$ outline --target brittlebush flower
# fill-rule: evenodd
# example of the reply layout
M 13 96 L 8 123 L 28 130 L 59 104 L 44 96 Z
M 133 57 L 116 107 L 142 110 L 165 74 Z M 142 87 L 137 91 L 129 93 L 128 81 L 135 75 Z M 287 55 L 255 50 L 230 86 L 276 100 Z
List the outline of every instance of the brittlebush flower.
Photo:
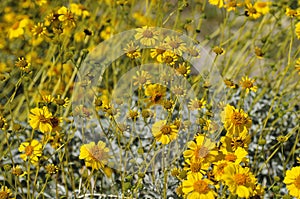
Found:
M 248 94 L 250 90 L 254 92 L 258 91 L 257 90 L 257 86 L 254 85 L 255 80 L 250 78 L 246 76 L 244 78 L 243 76 L 240 82 L 241 87 L 246 90 L 246 94 Z
M 251 173 L 249 168 L 243 168 L 242 166 L 235 164 L 229 164 L 229 165 L 225 167 L 223 176 L 222 177 L 229 190 L 232 194 L 237 194 L 239 197 L 244 198 L 249 198 L 253 193 L 255 188 L 256 180 L 253 174 Z
M 285 183 L 290 195 L 291 195 L 297 198 L 300 198 L 300 166 L 296 166 L 298 167 L 293 167 L 292 169 L 287 171 L 283 182 Z
M 216 144 L 209 139 L 209 138 L 202 134 L 200 134 L 195 137 L 195 141 L 191 141 L 187 143 L 188 148 L 187 150 L 183 152 L 184 158 L 189 158 L 193 160 L 195 160 L 199 159 L 203 162 L 211 162 L 215 161 L 216 156 L 218 155 L 218 151 L 216 149 Z
M 46 132 L 50 132 L 52 131 L 52 127 L 51 122 L 52 114 L 45 105 L 42 109 L 37 107 L 31 110 L 32 115 L 31 113 L 29 116 L 29 123 L 32 128 L 36 130 L 37 129 L 44 133 Z
M 67 27 L 71 26 L 75 27 L 76 23 L 75 25 L 75 17 L 73 13 L 64 6 L 62 6 L 57 12 L 59 15 L 58 19 L 63 23 L 65 27 Z
M 167 121 L 165 120 L 160 120 L 153 124 L 152 129 L 152 133 L 156 140 L 157 141 L 162 143 L 163 144 L 167 144 L 176 139 L 177 138 L 178 130 L 176 126 L 175 125 L 167 124 Z
M 12 193 L 10 189 L 6 186 L 1 186 L 0 193 L 0 198 L 3 199 L 12 199 L 14 198 Z
M 81 146 L 80 150 L 80 154 L 79 159 L 83 159 L 85 160 L 85 164 L 87 167 L 91 167 L 96 170 L 103 169 L 108 162 L 110 156 L 109 153 L 109 148 L 107 148 L 105 143 L 101 141 L 99 141 L 96 146 L 95 142 L 90 142 L 89 144 L 85 144 Z
M 225 155 L 224 159 L 229 162 L 233 162 L 237 164 L 239 164 L 243 161 L 246 161 L 247 160 L 246 157 L 248 154 L 248 153 L 244 148 L 240 147 L 239 147 L 233 152 L 225 152 L 225 154 L 223 155 Z
M 166 88 L 163 86 L 159 84 L 151 84 L 147 86 L 145 90 L 145 95 L 149 97 L 149 104 L 152 105 L 156 104 L 160 104 L 162 103 L 164 98 L 166 94 Z
M 227 105 L 224 110 L 224 111 L 221 112 L 221 119 L 224 124 L 225 129 L 227 130 L 227 134 L 230 136 L 231 135 L 237 136 L 244 131 L 248 131 L 252 124 L 252 120 L 249 118 L 247 113 L 246 113 L 241 109 L 236 109 L 232 106 L 228 104 Z
M 292 9 L 288 7 L 287 6 L 285 14 L 289 17 L 293 18 L 299 16 L 299 11 L 297 10 Z
M 224 0 L 209 0 L 209 2 L 210 4 L 218 6 L 220 8 L 222 8 L 224 5 Z
M 239 147 L 243 148 L 246 150 L 247 150 L 249 145 L 251 141 L 251 137 L 249 133 L 246 131 L 244 131 L 237 136 L 222 136 L 220 140 L 221 146 L 220 151 L 221 151 L 225 154 L 228 152 L 232 152 L 236 151 Z
M 194 110 L 200 110 L 205 107 L 206 101 L 202 98 L 203 99 L 199 99 L 195 98 L 196 99 L 193 99 L 189 102 L 188 107 L 189 109 L 193 111 Z
M 155 44 L 158 39 L 158 33 L 155 29 L 150 27 L 144 26 L 144 27 L 137 29 L 137 33 L 135 35 L 135 39 L 140 41 L 140 43 L 146 46 L 151 46 L 155 45 Z
M 233 164 L 229 162 L 224 160 L 221 160 L 215 163 L 214 164 L 213 169 L 213 173 L 215 180 L 219 181 L 221 180 L 224 173 L 224 169 L 228 166 L 226 165 Z
M 214 199 L 217 195 L 215 191 L 213 189 L 213 182 L 207 179 L 204 179 L 202 174 L 200 173 L 196 173 L 194 174 L 190 174 L 187 176 L 187 180 L 184 180 L 182 183 L 182 191 L 187 197 L 187 199 Z
M 28 158 L 32 164 L 36 164 L 38 162 L 38 158 L 42 155 L 42 144 L 38 142 L 40 141 L 34 140 L 30 141 L 32 142 L 25 142 L 21 143 L 20 147 L 19 148 L 19 152 L 25 152 L 19 156 L 22 158 L 25 162 Z

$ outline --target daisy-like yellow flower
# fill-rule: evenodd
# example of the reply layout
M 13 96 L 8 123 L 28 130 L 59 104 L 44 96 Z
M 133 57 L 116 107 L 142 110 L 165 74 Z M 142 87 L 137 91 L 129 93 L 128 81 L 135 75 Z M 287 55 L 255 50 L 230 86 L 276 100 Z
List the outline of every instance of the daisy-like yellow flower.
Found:
M 300 59 L 299 57 L 296 61 L 295 66 L 296 71 L 297 69 L 299 76 L 300 74 Z
M 233 89 L 237 87 L 237 85 L 231 80 L 226 78 L 226 79 L 223 80 L 225 84 L 228 88 L 232 88 Z
M 209 0 L 209 3 L 212 5 L 219 6 L 217 7 L 222 8 L 224 5 L 224 0 Z
M 155 138 L 157 141 L 162 143 L 163 144 L 168 144 L 172 141 L 176 139 L 178 134 L 178 130 L 176 126 L 171 124 L 167 124 L 167 121 L 165 120 L 162 120 L 155 122 L 152 127 L 152 133 Z
M 32 34 L 35 36 L 41 37 L 46 35 L 47 34 L 47 30 L 43 23 L 38 23 L 38 24 L 33 26 L 31 30 Z
M 25 72 L 29 72 L 30 71 L 29 67 L 30 69 L 30 64 L 24 57 L 20 57 L 19 56 L 18 61 L 15 62 L 15 66 L 17 66 L 21 70 Z
M 71 2 L 70 7 L 71 12 L 78 16 L 82 16 L 84 18 L 88 17 L 89 15 L 90 17 L 90 14 L 88 10 L 81 4 L 78 4 L 72 3 Z
M 285 15 L 292 18 L 297 17 L 300 15 L 300 14 L 298 10 L 290 9 L 292 8 L 287 7 L 286 10 L 285 14 L 287 14 Z
M 141 70 L 143 71 L 138 71 L 136 72 L 136 76 L 133 76 L 133 81 L 134 79 L 133 85 L 136 86 L 138 85 L 140 89 L 143 87 L 147 86 L 146 85 L 151 83 L 151 75 L 146 71 L 145 71 Z
M 237 7 L 241 7 L 243 4 L 238 2 L 235 0 L 225 0 L 225 4 L 224 6 L 227 10 L 228 12 L 233 11 L 235 11 Z
M 24 172 L 20 165 L 18 165 L 14 166 L 11 170 L 11 173 L 16 176 L 22 176 L 26 174 L 26 172 Z
M 0 129 L 4 130 L 7 126 L 7 124 L 6 119 L 2 116 L 0 114 Z
M 177 55 L 181 56 L 183 52 L 184 51 L 186 50 L 186 46 L 185 42 L 180 39 L 179 37 L 175 36 L 173 37 L 167 36 L 164 41 L 164 42 L 166 45 L 168 50 L 172 51 L 173 52 Z
M 185 63 L 187 62 L 182 62 L 184 63 L 180 63 L 176 69 L 177 73 L 181 75 L 186 77 L 187 76 L 190 74 L 191 70 L 190 71 L 190 66 Z
M 225 51 L 222 47 L 218 46 L 214 46 L 216 47 L 212 47 L 214 48 L 212 49 L 215 54 L 217 55 L 221 55 L 225 53 Z
M 243 161 L 246 161 L 246 157 L 248 154 L 248 152 L 243 148 L 242 147 L 238 147 L 234 152 L 227 152 L 223 155 L 225 155 L 224 159 L 229 162 L 233 162 L 234 163 L 239 164 Z
M 159 34 L 155 29 L 155 28 L 145 26 L 141 28 L 139 28 L 137 29 L 137 33 L 135 35 L 135 39 L 140 41 L 140 43 L 146 46 L 151 46 L 155 45 L 155 44 L 158 39 L 158 34 Z
M 76 26 L 75 21 L 75 17 L 73 13 L 64 6 L 62 6 L 57 12 L 60 16 L 58 17 L 59 21 L 63 22 L 64 26 L 67 27 L 73 26 L 74 27 Z
M 54 102 L 54 97 L 51 95 L 42 95 L 42 100 L 45 102 L 49 104 L 53 102 Z
M 258 1 L 254 3 L 254 8 L 255 8 L 257 12 L 261 13 L 263 15 L 267 14 L 267 12 L 268 14 L 270 9 L 269 7 L 271 3 L 269 2 L 264 2 Z
M 57 95 L 57 98 L 55 100 L 56 104 L 60 106 L 67 107 L 69 104 L 69 98 L 67 97 L 63 98 L 62 99 L 60 95 Z
M 166 94 L 166 88 L 159 84 L 151 84 L 147 86 L 145 90 L 145 95 L 149 97 L 149 105 L 160 104 L 162 103 Z
M 51 122 L 52 114 L 45 105 L 42 109 L 37 107 L 33 109 L 30 111 L 31 113 L 29 116 L 29 123 L 32 128 L 36 130 L 37 129 L 44 133 L 46 132 L 50 132 L 52 131 L 52 127 Z
M 240 82 L 241 87 L 246 90 L 246 94 L 248 94 L 250 90 L 254 92 L 258 91 L 257 90 L 257 86 L 254 85 L 255 80 L 250 78 L 246 76 L 244 78 L 243 76 Z
M 183 152 L 184 158 L 186 159 L 188 158 L 192 160 L 193 161 L 199 159 L 203 162 L 205 163 L 207 162 L 211 162 L 215 161 L 217 154 L 218 156 L 218 152 L 216 149 L 216 144 L 210 140 L 211 139 L 202 134 L 200 134 L 195 137 L 195 141 L 191 141 L 187 143 L 188 149 Z
M 300 40 L 300 22 L 298 22 L 295 27 L 295 30 L 297 38 Z
M 196 99 L 192 99 L 190 102 L 189 101 L 188 108 L 193 111 L 194 110 L 200 110 L 205 107 L 206 102 L 203 98 L 199 100 L 200 99 L 194 98 Z
M 210 163 L 205 163 L 201 161 L 203 160 L 199 159 L 193 159 L 195 160 L 190 159 L 186 159 L 185 161 L 184 170 L 186 170 L 188 174 L 191 173 L 197 173 L 199 172 L 203 174 L 209 169 Z
M 124 48 L 125 53 L 126 51 L 126 56 L 127 56 L 132 59 L 135 59 L 141 57 L 141 53 L 139 47 L 135 45 L 133 41 L 129 42 L 131 43 L 128 43 L 126 48 Z
M 229 162 L 224 160 L 221 160 L 219 161 L 215 163 L 214 162 L 213 171 L 214 179 L 218 181 L 220 181 L 221 180 L 224 173 L 225 166 L 226 167 L 228 166 L 226 165 L 233 164 Z
M 42 154 L 42 144 L 38 142 L 40 141 L 34 140 L 33 140 L 29 142 L 25 142 L 21 143 L 21 144 L 18 149 L 20 153 L 21 152 L 25 152 L 19 156 L 21 157 L 24 161 L 27 161 L 27 159 L 33 164 L 34 164 L 38 163 L 38 159 Z
M 184 180 L 182 183 L 182 191 L 186 196 L 187 199 L 214 199 L 217 195 L 215 191 L 213 189 L 213 182 L 207 179 L 204 179 L 202 174 L 200 173 L 192 173 L 194 174 L 190 174 L 187 176 L 187 180 Z
M 246 150 L 247 150 L 249 145 L 251 141 L 251 137 L 249 133 L 246 131 L 244 131 L 237 136 L 222 136 L 220 140 L 221 144 L 220 152 L 221 150 L 223 154 L 226 154 L 228 152 L 232 152 L 236 151 L 239 147 L 243 148 Z
M 165 44 L 163 44 L 158 46 L 154 49 L 149 50 L 151 51 L 150 54 L 151 58 L 154 58 L 152 59 L 156 58 L 157 60 L 161 59 L 162 54 L 166 51 L 167 48 Z
M 239 197 L 244 198 L 249 198 L 253 193 L 255 188 L 256 180 L 253 174 L 251 173 L 249 168 L 243 168 L 242 166 L 235 164 L 230 164 L 224 168 L 224 173 L 222 177 L 229 190 L 232 194 L 237 194 Z
M 107 164 L 110 157 L 109 152 L 109 148 L 107 148 L 105 143 L 101 141 L 99 141 L 96 146 L 95 142 L 90 142 L 89 144 L 85 144 L 81 146 L 80 150 L 80 154 L 79 159 L 83 159 L 85 160 L 85 164 L 87 167 L 91 167 L 96 170 L 103 169 Z
M 1 186 L 0 193 L 0 198 L 3 199 L 13 199 L 16 197 L 13 197 L 12 191 L 6 186 Z
M 167 64 L 172 66 L 175 65 L 176 61 L 178 61 L 178 56 L 173 52 L 168 50 L 164 52 L 163 52 L 161 56 L 157 56 L 157 60 L 158 62 Z
M 300 198 L 300 166 L 295 166 L 297 167 L 294 167 L 290 170 L 286 171 L 286 175 L 283 182 L 285 183 L 290 195 L 291 195 L 297 198 Z
M 250 1 L 247 1 L 246 5 L 245 14 L 246 16 L 253 19 L 257 19 L 257 18 L 261 17 L 261 13 L 257 11 L 257 8 L 255 7 L 254 6 Z
M 246 113 L 241 109 L 236 109 L 232 106 L 228 104 L 227 105 L 221 113 L 221 119 L 224 124 L 225 129 L 227 130 L 227 134 L 230 136 L 232 135 L 237 136 L 244 131 L 248 131 L 252 124 L 252 120 L 249 118 L 247 113 Z
M 17 21 L 10 27 L 8 31 L 9 33 L 9 39 L 17 38 L 23 35 L 24 35 L 25 32 L 24 29 L 27 25 L 29 23 L 29 19 L 28 18 L 24 18 L 19 21 Z

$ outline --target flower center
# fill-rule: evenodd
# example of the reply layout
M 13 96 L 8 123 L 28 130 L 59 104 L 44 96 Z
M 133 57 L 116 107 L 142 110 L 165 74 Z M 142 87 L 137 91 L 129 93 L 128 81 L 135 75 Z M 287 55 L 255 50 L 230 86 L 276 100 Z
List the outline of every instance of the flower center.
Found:
M 161 129 L 162 134 L 167 135 L 171 134 L 172 130 L 170 126 L 168 125 L 164 125 Z
M 196 192 L 204 194 L 208 192 L 210 188 L 209 189 L 208 183 L 207 183 L 203 180 L 198 180 L 200 181 L 196 181 L 193 185 L 193 187 Z
M 5 191 L 0 191 L 0 199 L 8 199 L 9 197 L 9 193 L 8 193 Z
M 32 154 L 34 150 L 33 146 L 29 146 L 31 145 L 25 147 L 25 154 L 28 156 L 32 155 Z
M 177 49 L 180 45 L 178 42 L 174 41 L 170 41 L 169 44 L 173 49 Z
M 49 121 L 44 115 L 40 115 L 39 117 L 39 121 L 43 123 L 47 123 Z
M 299 190 L 300 188 L 300 174 L 295 180 L 294 184 Z
M 252 88 L 253 87 L 253 83 L 250 81 L 244 81 L 243 83 L 243 87 L 246 88 Z
M 238 126 L 244 124 L 245 119 L 243 115 L 242 114 L 238 112 L 234 112 L 231 117 L 231 120 L 234 125 Z
M 147 38 L 152 38 L 153 36 L 153 32 L 149 30 L 145 30 L 143 33 L 143 36 Z
M 94 146 L 94 147 L 90 149 L 90 153 L 93 159 L 96 160 L 103 160 L 107 158 L 107 155 L 105 151 L 97 146 Z
M 201 158 L 205 158 L 209 153 L 209 151 L 207 147 L 203 146 L 199 147 L 201 148 L 197 148 L 199 149 L 195 151 L 197 152 L 196 157 Z
M 162 98 L 162 94 L 158 93 L 157 93 L 153 95 L 151 99 L 151 101 L 152 101 L 156 103 L 157 102 Z
M 234 154 L 228 154 L 225 156 L 225 160 L 232 162 L 234 162 L 237 158 L 238 157 Z
M 248 176 L 244 174 L 236 174 L 234 177 L 234 181 L 235 181 L 237 185 L 245 185 L 246 184 L 248 180 Z
M 192 162 L 190 165 L 190 168 L 193 173 L 195 173 L 200 172 L 201 168 L 201 163 L 197 161 L 196 162 Z
M 13 24 L 12 29 L 15 30 L 19 27 L 19 22 L 17 22 Z

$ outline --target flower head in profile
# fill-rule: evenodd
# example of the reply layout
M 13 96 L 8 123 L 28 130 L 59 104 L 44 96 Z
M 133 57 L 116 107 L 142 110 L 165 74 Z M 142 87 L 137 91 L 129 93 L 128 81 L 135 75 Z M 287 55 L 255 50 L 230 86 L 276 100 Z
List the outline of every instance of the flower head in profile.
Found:
M 29 123 L 32 128 L 36 130 L 37 129 L 44 133 L 46 132 L 50 132 L 52 131 L 52 127 L 51 122 L 52 114 L 45 105 L 43 108 L 39 108 L 37 107 L 31 110 L 31 114 L 29 116 Z
M 217 195 L 213 188 L 213 182 L 208 179 L 204 179 L 202 174 L 200 173 L 192 173 L 187 176 L 187 180 L 184 180 L 182 183 L 182 191 L 187 197 L 187 199 L 196 199 L 194 198 L 201 199 L 214 199 Z
M 83 159 L 85 160 L 85 164 L 87 167 L 91 167 L 96 170 L 103 169 L 108 162 L 110 156 L 109 153 L 109 148 L 107 148 L 105 143 L 101 141 L 99 141 L 96 146 L 95 142 L 91 142 L 87 144 L 82 145 L 80 149 L 80 154 L 79 159 Z
M 246 90 L 246 94 L 248 94 L 250 90 L 254 92 L 258 91 L 257 90 L 257 86 L 254 85 L 255 80 L 250 78 L 246 76 L 244 78 L 243 76 L 240 82 L 240 86 L 241 84 L 242 89 Z
M 176 126 L 172 124 L 167 124 L 167 121 L 165 120 L 160 120 L 153 124 L 152 129 L 152 133 L 155 138 L 157 141 L 162 143 L 163 144 L 167 144 L 176 139 L 177 137 L 178 131 L 177 126 Z
M 243 168 L 242 166 L 235 164 L 230 164 L 224 168 L 224 173 L 222 177 L 228 187 L 229 191 L 233 194 L 235 194 L 242 198 L 249 198 L 253 193 L 255 188 L 256 180 L 254 176 L 250 171 L 249 167 Z
M 232 106 L 228 104 L 227 105 L 224 110 L 224 111 L 221 112 L 221 119 L 224 124 L 225 129 L 227 130 L 227 134 L 230 136 L 231 135 L 237 136 L 244 131 L 248 131 L 252 124 L 252 120 L 249 118 L 247 113 L 246 113 L 241 109 L 236 109 Z
M 28 160 L 33 164 L 36 164 L 38 162 L 38 158 L 42 155 L 42 145 L 39 141 L 35 140 L 33 140 L 29 142 L 23 142 L 19 147 L 19 152 L 23 152 L 24 153 L 19 156 L 25 161 Z
M 287 171 L 283 182 L 285 183 L 290 195 L 291 195 L 297 198 L 300 198 L 300 166 L 296 166 L 298 167 L 293 167 L 292 169 Z
M 218 152 L 216 149 L 216 144 L 210 140 L 211 139 L 202 134 L 200 134 L 195 137 L 195 141 L 191 141 L 187 143 L 188 148 L 187 150 L 183 152 L 184 158 L 189 158 L 193 160 L 191 161 L 199 159 L 203 162 L 211 162 L 215 161 L 217 154 L 218 156 Z
M 155 45 L 155 44 L 158 39 L 158 34 L 159 34 L 155 29 L 155 28 L 144 26 L 144 27 L 137 29 L 137 33 L 135 35 L 135 39 L 140 41 L 140 43 L 146 46 L 151 46 Z

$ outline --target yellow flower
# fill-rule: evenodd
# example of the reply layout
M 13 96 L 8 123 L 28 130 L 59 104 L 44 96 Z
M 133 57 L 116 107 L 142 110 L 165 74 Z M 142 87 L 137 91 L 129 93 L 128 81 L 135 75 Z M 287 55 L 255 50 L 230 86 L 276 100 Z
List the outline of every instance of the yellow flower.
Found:
M 11 199 L 16 198 L 12 196 L 12 193 L 10 189 L 6 186 L 1 186 L 0 193 L 0 198 L 3 199 Z
M 230 11 L 235 11 L 237 7 L 239 7 L 243 5 L 242 3 L 239 3 L 235 0 L 225 0 L 225 5 L 223 6 L 227 9 L 228 13 Z
M 247 1 L 246 5 L 245 14 L 246 16 L 252 18 L 252 19 L 256 19 L 260 17 L 261 15 L 261 13 L 257 11 L 257 9 L 258 8 L 254 7 L 255 6 L 251 4 L 250 1 Z
M 81 146 L 80 150 L 80 154 L 79 159 L 84 159 L 85 161 L 85 165 L 88 167 L 93 167 L 91 168 L 96 170 L 103 169 L 104 169 L 108 162 L 110 156 L 109 153 L 109 148 L 107 148 L 105 143 L 101 141 L 100 140 L 95 146 L 95 142 L 90 142 L 89 144 L 85 144 Z
M 218 151 L 216 150 L 216 146 L 214 142 L 212 142 L 209 138 L 202 134 L 200 134 L 195 137 L 195 141 L 191 141 L 187 143 L 188 149 L 183 152 L 184 158 L 189 158 L 193 160 L 191 161 L 199 159 L 203 162 L 211 162 L 215 161 L 216 156 L 218 155 Z
M 185 51 L 186 49 L 186 45 L 179 37 L 175 36 L 173 37 L 167 36 L 164 41 L 165 45 L 166 43 L 167 49 L 171 51 L 177 55 L 181 56 L 184 50 Z
M 184 170 L 186 170 L 188 174 L 191 173 L 197 173 L 199 172 L 203 174 L 209 169 L 210 163 L 205 163 L 201 161 L 203 160 L 199 159 L 193 159 L 195 160 L 190 159 L 186 159 L 185 161 Z
M 29 123 L 32 128 L 36 130 L 37 129 L 44 133 L 46 132 L 50 132 L 52 131 L 52 127 L 51 122 L 52 114 L 45 105 L 42 109 L 41 109 L 37 107 L 31 110 L 32 115 L 31 113 L 29 116 Z
M 157 60 L 158 62 L 167 64 L 172 66 L 176 64 L 174 63 L 178 60 L 178 56 L 173 52 L 168 50 L 164 52 L 163 52 L 161 56 L 157 56 Z
M 233 152 L 237 150 L 240 147 L 245 148 L 243 149 L 247 150 L 249 145 L 251 141 L 251 139 L 250 135 L 247 131 L 243 131 L 243 132 L 239 134 L 240 135 L 234 137 L 230 136 L 222 136 L 220 140 L 221 144 L 221 146 L 220 150 L 225 154 L 228 152 Z
M 248 131 L 252 124 L 252 120 L 249 118 L 247 113 L 246 113 L 241 109 L 236 109 L 232 106 L 228 104 L 227 105 L 224 110 L 224 111 L 221 112 L 221 119 L 224 124 L 225 129 L 227 130 L 227 134 L 230 136 L 231 135 L 237 136 L 244 131 Z
M 160 104 L 163 100 L 166 94 L 166 88 L 159 84 L 151 84 L 147 86 L 145 90 L 145 95 L 149 97 L 150 105 L 156 104 Z
M 78 16 L 83 16 L 83 18 L 85 18 L 89 16 L 90 16 L 90 14 L 85 7 L 81 4 L 78 4 L 72 3 L 71 2 L 70 7 L 71 12 Z
M 257 90 L 257 86 L 255 86 L 253 85 L 255 81 L 255 80 L 250 78 L 246 76 L 241 78 L 243 79 L 240 82 L 241 87 L 246 90 L 246 94 L 248 94 L 250 90 L 254 91 L 255 93 Z
M 285 14 L 289 17 L 293 18 L 299 16 L 299 11 L 297 10 L 292 9 L 288 7 L 287 6 Z
M 155 44 L 158 39 L 158 33 L 155 29 L 150 27 L 144 26 L 144 27 L 137 29 L 137 33 L 135 35 L 135 39 L 140 41 L 140 43 L 146 46 L 151 46 L 155 45 Z
M 185 63 L 187 62 L 182 62 L 184 63 L 179 63 L 178 68 L 177 66 L 176 70 L 179 75 L 182 75 L 186 77 L 186 76 L 190 74 L 191 70 L 190 71 L 190 66 Z
M 40 6 L 45 5 L 43 4 L 47 4 L 47 0 L 35 0 L 35 3 Z
M 124 52 L 125 50 L 126 56 L 127 56 L 132 59 L 135 59 L 141 57 L 141 53 L 139 47 L 135 45 L 133 41 L 129 42 L 131 43 L 128 43 L 126 48 L 124 48 Z
M 214 165 L 213 169 L 213 173 L 215 180 L 219 181 L 221 180 L 224 173 L 224 170 L 227 166 L 228 165 L 233 163 L 228 163 L 230 162 L 223 160 L 221 160 L 217 162 Z
M 300 22 L 298 22 L 295 27 L 295 30 L 297 38 L 300 39 Z
M 212 48 L 214 49 L 212 49 L 215 54 L 216 52 L 216 55 L 221 55 L 225 53 L 225 51 L 222 47 L 216 46 L 214 47 Z
M 178 130 L 176 126 L 175 125 L 167 124 L 167 121 L 165 120 L 161 120 L 156 122 L 155 122 L 152 127 L 152 133 L 155 138 L 158 142 L 160 142 L 163 144 L 167 144 L 176 139 L 177 137 Z
M 194 110 L 200 110 L 205 107 L 206 102 L 203 98 L 199 100 L 200 99 L 194 98 L 196 99 L 192 99 L 190 102 L 189 101 L 188 108 L 193 111 Z
M 237 86 L 232 80 L 228 79 L 225 79 L 223 80 L 225 84 L 228 88 L 232 88 L 233 89 L 237 87 Z
M 297 167 L 294 167 L 290 170 L 286 171 L 286 175 L 283 182 L 285 183 L 290 195 L 291 195 L 297 198 L 300 198 L 300 166 L 295 166 Z
M 0 129 L 4 130 L 7 126 L 7 124 L 6 119 L 2 116 L 0 114 Z
M 203 178 L 202 174 L 198 173 L 194 173 L 196 174 L 190 174 L 187 176 L 187 180 L 184 180 L 182 183 L 182 191 L 187 197 L 187 199 L 214 199 L 217 195 L 215 191 L 213 189 L 213 182 L 207 179 L 203 179 Z
M 233 162 L 237 164 L 239 164 L 243 161 L 246 161 L 246 157 L 248 154 L 248 153 L 244 148 L 240 147 L 239 147 L 233 152 L 225 152 L 225 154 L 223 155 L 225 155 L 224 159 L 229 162 Z
M 256 180 L 254 176 L 250 171 L 248 167 L 244 168 L 242 166 L 235 164 L 229 164 L 229 165 L 225 167 L 223 176 L 222 177 L 228 187 L 229 191 L 233 194 L 237 194 L 239 197 L 244 198 L 249 198 L 253 193 L 255 188 Z
M 218 6 L 220 8 L 224 6 L 224 0 L 209 0 L 209 2 L 210 4 Z
M 43 23 L 37 23 L 39 24 L 35 25 L 34 26 L 31 30 L 31 31 L 35 37 L 36 36 L 41 37 L 46 35 L 47 33 L 46 27 L 45 27 Z
M 262 14 L 263 15 L 267 14 L 267 12 L 268 14 L 270 9 L 269 6 L 271 3 L 269 2 L 255 2 L 254 5 L 254 7 L 257 11 L 258 12 Z
M 23 35 L 24 35 L 24 29 L 27 25 L 29 23 L 29 19 L 25 18 L 18 21 L 17 21 L 10 27 L 8 31 L 9 33 L 9 39 L 11 39 L 19 37 Z
M 38 142 L 40 141 L 34 140 L 30 141 L 32 142 L 25 142 L 21 143 L 20 147 L 19 148 L 19 152 L 25 152 L 19 156 L 25 161 L 28 159 L 33 164 L 39 163 L 38 162 L 38 156 L 39 158 L 42 154 L 42 144 Z
M 19 56 L 18 61 L 15 62 L 15 66 L 16 66 L 21 69 L 21 70 L 25 72 L 29 72 L 30 71 L 29 66 L 30 68 L 30 64 L 24 57 L 20 57 Z
M 147 71 L 143 71 L 143 69 L 141 72 L 139 71 L 136 72 L 136 76 L 133 76 L 133 81 L 134 79 L 133 85 L 136 86 L 138 85 L 140 89 L 144 86 L 151 83 L 150 78 L 151 80 L 151 76 Z
M 57 12 L 60 16 L 58 17 L 59 21 L 63 22 L 64 26 L 67 27 L 71 26 L 75 27 L 76 23 L 75 25 L 75 17 L 73 13 L 64 6 L 62 6 Z

